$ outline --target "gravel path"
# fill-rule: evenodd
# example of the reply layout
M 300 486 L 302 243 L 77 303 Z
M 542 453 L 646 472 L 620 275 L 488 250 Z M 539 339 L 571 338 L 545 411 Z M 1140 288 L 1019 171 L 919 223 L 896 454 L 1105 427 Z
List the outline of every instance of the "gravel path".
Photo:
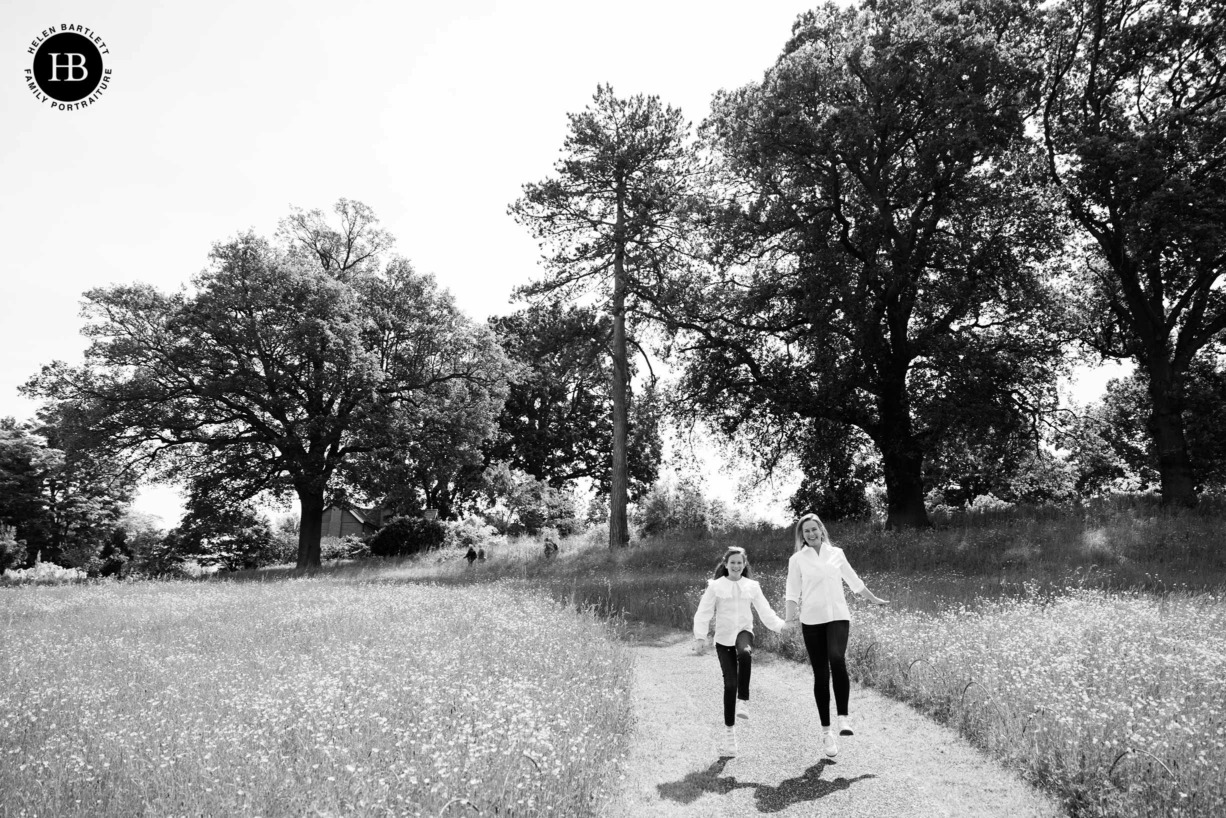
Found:
M 828 760 L 820 748 L 820 729 L 812 696 L 812 673 L 808 667 L 764 652 L 754 655 L 750 720 L 738 727 L 740 752 L 736 758 L 720 758 L 716 743 L 723 728 L 720 708 L 721 678 L 713 650 L 700 657 L 692 653 L 689 634 L 675 631 L 643 631 L 636 646 L 635 734 L 618 793 L 604 814 L 609 818 L 639 818 L 643 816 L 741 816 L 763 813 L 791 816 L 827 815 L 848 818 L 1007 816 L 1011 818 L 1051 818 L 1062 815 L 1056 803 L 980 753 L 954 732 L 929 720 L 909 707 L 853 683 L 850 709 L 857 735 L 839 738 L 839 755 Z

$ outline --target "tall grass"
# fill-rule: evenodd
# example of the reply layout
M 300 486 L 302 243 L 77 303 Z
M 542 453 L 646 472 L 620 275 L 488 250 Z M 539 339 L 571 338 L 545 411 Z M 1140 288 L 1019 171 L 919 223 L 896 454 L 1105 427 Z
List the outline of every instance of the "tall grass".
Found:
M 972 608 L 950 608 L 936 615 L 888 608 L 856 610 L 851 664 L 860 680 L 910 702 L 956 727 L 981 746 L 1061 797 L 1070 814 L 1083 816 L 1226 816 L 1226 594 L 1149 594 L 1076 589 L 1057 596 L 995 601 Z
M 850 666 L 855 678 L 920 707 L 1060 797 L 1072 816 L 1218 816 L 1226 814 L 1226 511 L 1210 502 L 1194 512 L 1171 512 L 1133 502 L 1096 504 L 1073 513 L 1038 509 L 943 520 L 929 532 L 886 532 L 867 524 L 830 526 L 832 537 L 873 590 L 892 604 L 872 609 L 854 601 Z M 383 571 L 385 575 L 463 584 L 501 579 L 550 589 L 553 595 L 630 619 L 689 629 L 702 587 L 726 545 L 743 545 L 770 601 L 781 611 L 786 562 L 793 549 L 790 530 L 665 537 L 612 553 L 601 544 L 577 539 L 564 542 L 559 557 L 548 560 L 530 539 L 492 553 L 489 563 L 471 571 L 436 561 L 412 561 Z M 796 659 L 805 658 L 800 639 L 763 632 L 756 644 Z
M 584 815 L 594 813 L 609 781 L 610 761 L 623 754 L 629 725 L 630 661 L 603 623 L 537 595 L 502 586 L 460 588 L 322 579 L 256 583 L 154 583 L 45 589 L 11 589 L 0 592 L 0 794 L 0 816 L 504 814 L 508 815 Z

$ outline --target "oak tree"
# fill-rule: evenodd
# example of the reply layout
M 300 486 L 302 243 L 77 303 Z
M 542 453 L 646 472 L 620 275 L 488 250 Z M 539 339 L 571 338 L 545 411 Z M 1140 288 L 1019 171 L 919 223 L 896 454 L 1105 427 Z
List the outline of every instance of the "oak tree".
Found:
M 194 495 L 236 503 L 261 495 L 296 495 L 301 507 L 297 568 L 319 567 L 321 519 L 327 493 L 341 481 L 361 481 L 361 475 L 345 471 L 359 455 L 396 450 L 396 444 L 419 436 L 433 414 L 483 413 L 491 424 L 505 393 L 505 358 L 489 330 L 468 320 L 430 276 L 416 272 L 405 259 L 388 254 L 391 241 L 367 206 L 341 199 L 332 224 L 318 211 L 296 211 L 283 222 L 275 243 L 248 233 L 213 247 L 209 266 L 180 291 L 167 295 L 141 283 L 94 289 L 84 295 L 85 334 L 92 339 L 82 366 L 51 363 L 26 387 L 30 393 L 74 405 L 91 416 L 98 443 L 128 454 L 132 467 L 190 484 Z
M 890 527 L 926 525 L 923 472 L 926 456 L 951 430 L 973 428 L 983 434 L 1051 404 L 1061 342 L 1055 299 L 1042 270 L 1056 246 L 1055 227 L 1041 185 L 1041 166 L 1025 144 L 1024 122 L 1039 90 L 1033 55 L 1034 5 L 990 0 L 960 4 L 904 0 L 841 8 L 831 4 L 801 15 L 782 54 L 761 82 L 718 94 L 703 133 L 718 165 L 710 188 L 718 203 L 711 225 L 717 264 L 677 325 L 687 334 L 686 389 L 724 431 L 757 430 L 764 439 L 800 451 L 814 422 L 856 427 L 871 439 L 880 453 Z
M 1081 337 L 1104 356 L 1133 359 L 1144 374 L 1148 392 L 1147 430 L 1156 452 L 1164 503 L 1195 504 L 1196 482 L 1184 421 L 1189 373 L 1199 352 L 1226 333 L 1226 57 L 1226 2 L 1216 0 L 1064 0 L 1051 9 L 1042 123 L 1050 176 L 1062 192 L 1068 212 L 1087 237 L 1085 323 Z

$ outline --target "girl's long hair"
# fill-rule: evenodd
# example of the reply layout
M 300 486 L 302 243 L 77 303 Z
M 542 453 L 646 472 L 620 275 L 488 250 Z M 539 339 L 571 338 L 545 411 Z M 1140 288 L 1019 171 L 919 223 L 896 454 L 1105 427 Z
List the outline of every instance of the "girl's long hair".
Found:
M 821 544 L 829 544 L 830 540 L 826 528 L 818 516 L 814 513 L 810 512 L 802 515 L 794 526 L 794 536 L 795 544 L 794 553 L 800 551 L 806 544 L 803 536 L 802 529 L 804 523 L 810 520 L 815 521 L 819 527 L 821 536 L 821 543 L 819 543 L 819 549 Z
M 746 578 L 750 578 L 750 568 L 748 556 L 744 548 L 734 546 L 728 548 L 714 570 L 714 578 L 717 579 L 728 575 L 728 570 L 726 566 L 727 561 L 733 554 L 740 554 L 744 557 L 745 565 L 741 576 Z

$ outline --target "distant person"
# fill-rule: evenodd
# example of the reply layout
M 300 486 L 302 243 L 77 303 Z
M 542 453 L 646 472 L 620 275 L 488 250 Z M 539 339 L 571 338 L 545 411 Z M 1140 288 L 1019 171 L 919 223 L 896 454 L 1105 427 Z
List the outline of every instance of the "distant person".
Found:
M 752 665 L 753 621 L 751 606 L 757 610 L 764 625 L 777 632 L 785 628 L 785 623 L 768 604 L 758 582 L 748 578 L 750 568 L 745 549 L 731 546 L 726 550 L 704 592 L 694 618 L 695 653 L 701 655 L 705 652 L 707 635 L 713 614 L 715 619 L 715 645 L 723 677 L 723 713 L 726 730 L 720 751 L 722 756 L 735 756 L 738 750 L 735 724 L 737 715 L 747 720 Z
M 814 673 L 814 694 L 823 733 L 823 749 L 827 756 L 834 757 L 838 750 L 829 710 L 830 688 L 833 683 L 840 736 L 854 735 L 848 711 L 850 684 L 845 658 L 849 634 L 850 612 L 843 592 L 843 581 L 855 593 L 878 605 L 887 603 L 870 592 L 848 562 L 842 550 L 831 543 L 825 528 L 816 514 L 808 513 L 799 518 L 794 530 L 795 550 L 789 561 L 785 592 L 786 605 L 785 618 L 789 623 L 800 622 L 805 647 Z
M 465 557 L 470 567 L 473 565 L 474 561 L 478 558 L 478 554 L 475 548 L 471 544 L 467 550 Z
M 478 546 L 477 553 L 477 561 L 485 561 L 486 557 L 486 553 L 483 546 Z

